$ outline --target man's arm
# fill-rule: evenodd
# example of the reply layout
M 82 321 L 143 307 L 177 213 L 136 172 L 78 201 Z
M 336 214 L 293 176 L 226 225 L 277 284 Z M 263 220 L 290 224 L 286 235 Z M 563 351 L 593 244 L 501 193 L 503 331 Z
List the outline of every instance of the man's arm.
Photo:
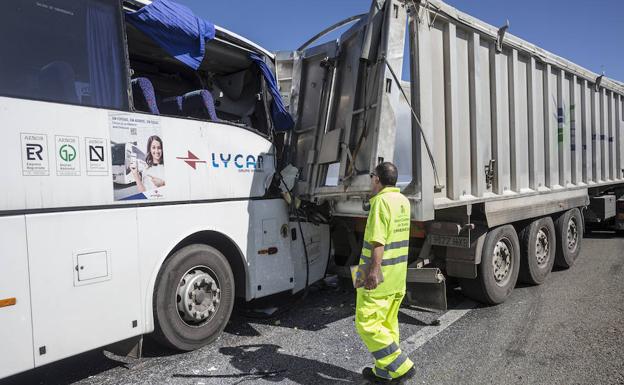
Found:
M 366 290 L 372 290 L 376 288 L 379 284 L 379 278 L 383 257 L 384 249 L 384 245 L 377 242 L 372 242 L 371 258 L 371 262 L 369 270 L 366 278 L 365 285 Z

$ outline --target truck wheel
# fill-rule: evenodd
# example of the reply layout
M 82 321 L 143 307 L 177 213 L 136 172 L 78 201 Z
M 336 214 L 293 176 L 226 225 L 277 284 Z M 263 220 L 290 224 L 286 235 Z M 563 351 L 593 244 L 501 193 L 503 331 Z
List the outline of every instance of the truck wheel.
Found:
M 581 215 L 578 209 L 574 208 L 559 216 L 555 221 L 555 230 L 557 239 L 556 246 L 556 251 L 555 264 L 560 267 L 564 268 L 568 268 L 572 266 L 580 253 L 583 230 L 583 224 Z
M 538 285 L 543 283 L 551 271 L 554 263 L 555 257 L 556 239 L 554 223 L 550 217 L 545 217 L 534 221 L 528 225 L 520 232 L 519 236 L 521 248 L 521 260 L 519 278 L 521 282 Z
M 155 327 L 154 336 L 157 341 L 168 347 L 179 350 L 188 351 L 197 349 L 216 340 L 225 327 L 230 317 L 234 302 L 234 277 L 227 259 L 215 248 L 201 244 L 193 244 L 176 251 L 163 265 L 156 282 L 153 304 Z
M 502 303 L 508 298 L 516 284 L 519 272 L 519 264 L 520 248 L 517 234 L 513 226 L 506 225 L 491 230 L 487 235 L 483 247 L 481 261 L 476 279 L 462 279 L 460 283 L 463 291 L 469 297 L 483 303 L 492 305 Z

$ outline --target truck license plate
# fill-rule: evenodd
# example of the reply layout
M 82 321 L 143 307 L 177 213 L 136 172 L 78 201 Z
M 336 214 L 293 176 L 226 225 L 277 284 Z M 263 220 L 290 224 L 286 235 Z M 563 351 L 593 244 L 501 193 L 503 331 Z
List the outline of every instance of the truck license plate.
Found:
M 469 248 L 470 246 L 469 238 L 465 237 L 449 236 L 433 234 L 429 234 L 431 244 L 434 245 L 451 247 L 462 248 Z

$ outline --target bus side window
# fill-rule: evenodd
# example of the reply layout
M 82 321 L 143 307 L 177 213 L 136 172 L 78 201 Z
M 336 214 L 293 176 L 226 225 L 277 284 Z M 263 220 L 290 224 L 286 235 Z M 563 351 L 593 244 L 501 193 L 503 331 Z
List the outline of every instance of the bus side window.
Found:
M 249 51 L 230 43 L 216 39 L 206 41 L 204 59 L 197 71 L 174 58 L 147 35 L 128 22 L 126 28 L 130 66 L 135 77 L 148 79 L 152 87 L 156 106 L 150 107 L 145 101 L 152 92 L 147 93 L 133 86 L 134 110 L 169 116 L 197 119 L 214 122 L 229 123 L 253 129 L 265 134 L 269 132 L 270 118 L 265 108 L 262 76 L 258 67 L 251 59 Z
M 0 95 L 5 96 L 125 110 L 128 110 L 128 96 L 127 75 L 122 36 L 120 2 L 116 0 L 22 0 L 0 2 Z

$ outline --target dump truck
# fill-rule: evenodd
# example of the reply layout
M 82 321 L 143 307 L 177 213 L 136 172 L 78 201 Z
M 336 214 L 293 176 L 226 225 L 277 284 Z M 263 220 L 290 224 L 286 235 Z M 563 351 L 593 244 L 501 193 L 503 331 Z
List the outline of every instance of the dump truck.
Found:
M 294 193 L 302 198 L 332 208 L 333 270 L 344 273 L 359 260 L 369 193 L 369 174 L 379 162 L 392 161 L 399 167 L 399 185 L 412 204 L 412 223 L 410 249 L 409 297 L 424 307 L 445 308 L 444 277 L 456 277 L 465 295 L 487 304 L 501 304 L 510 294 L 518 280 L 531 284 L 544 283 L 554 264 L 568 269 L 580 253 L 586 224 L 605 224 L 611 229 L 624 230 L 624 121 L 624 84 L 588 70 L 509 33 L 509 23 L 497 28 L 437 0 L 417 1 L 373 1 L 369 13 L 344 21 L 354 23 L 338 39 L 314 45 L 320 34 L 295 51 L 277 53 L 277 71 L 283 95 L 297 124 L 288 142 L 291 150 L 288 162 L 300 171 Z M 410 75 L 407 81 L 399 77 L 407 66 Z M 338 22 L 324 32 L 330 32 L 342 24 Z

